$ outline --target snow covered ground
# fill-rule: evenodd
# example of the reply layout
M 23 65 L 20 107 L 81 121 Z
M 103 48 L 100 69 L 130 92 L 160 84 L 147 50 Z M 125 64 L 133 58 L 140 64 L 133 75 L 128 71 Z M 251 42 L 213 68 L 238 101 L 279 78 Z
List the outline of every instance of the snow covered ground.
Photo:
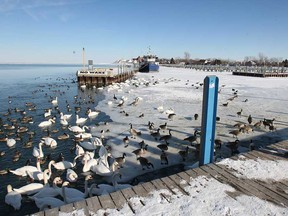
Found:
M 231 153 L 225 144 L 236 140 L 229 132 L 238 128 L 233 127 L 237 123 L 248 124 L 247 118 L 251 114 L 253 125 L 263 119 L 275 119 L 274 124 L 276 130 L 270 130 L 262 125 L 258 128 L 252 126 L 253 132 L 239 134 L 240 145 L 239 152 L 244 152 L 249 150 L 250 139 L 257 147 L 268 145 L 288 138 L 288 114 L 287 110 L 288 100 L 288 91 L 287 78 L 263 78 L 235 76 L 227 72 L 205 72 L 188 69 L 161 68 L 159 73 L 137 73 L 136 78 L 130 81 L 104 88 L 106 98 L 96 107 L 110 116 L 112 121 L 108 125 L 100 122 L 101 129 L 109 129 L 105 134 L 105 138 L 112 149 L 112 156 L 119 157 L 126 153 L 126 161 L 120 171 L 123 177 L 123 181 L 127 181 L 137 176 L 153 170 L 152 168 L 143 170 L 133 151 L 140 148 L 139 142 L 143 141 L 148 145 L 146 154 L 141 155 L 154 165 L 154 170 L 176 164 L 183 163 L 188 167 L 194 164 L 197 160 L 195 146 L 191 146 L 189 142 L 183 139 L 193 134 L 196 129 L 201 130 L 201 123 L 203 88 L 202 84 L 205 77 L 211 75 L 219 76 L 218 110 L 217 115 L 221 119 L 217 123 L 216 138 L 222 140 L 223 144 L 221 150 L 217 150 L 216 154 L 220 157 L 229 157 Z M 288 215 L 288 209 L 281 207 L 255 197 L 241 195 L 234 199 L 228 196 L 226 191 L 234 191 L 233 187 L 220 183 L 216 180 L 203 177 L 190 180 L 190 186 L 185 189 L 192 195 L 190 196 L 169 194 L 168 191 L 156 191 L 148 197 L 140 199 L 145 203 L 145 206 L 139 205 L 139 198 L 133 198 L 137 215 L 276 215 Z M 233 161 L 228 158 L 220 162 L 236 170 L 239 169 L 239 178 L 255 178 L 260 176 L 262 180 L 269 179 L 287 179 L 287 161 L 276 162 L 260 160 L 256 161 L 248 160 Z M 160 137 L 168 134 L 170 128 L 172 136 L 169 140 L 167 155 L 169 165 L 161 164 L 160 156 L 162 151 L 156 146 L 166 142 L 158 141 Z M 121 211 L 106 210 L 110 215 L 129 215 L 130 211 L 127 205 Z M 157 128 L 166 123 L 168 129 L 160 130 L 160 135 L 157 140 L 149 133 L 155 132 Z M 129 122 L 141 135 L 131 138 L 129 131 L 130 127 Z M 178 151 L 185 150 L 186 146 L 190 147 L 185 161 L 184 162 Z M 161 197 L 159 193 L 168 193 L 171 198 L 169 202 Z M 100 136 L 98 126 L 91 129 L 94 134 Z M 148 126 L 148 122 L 154 122 L 154 127 L 151 132 Z M 171 120 L 167 117 L 172 111 L 176 114 Z M 125 144 L 123 140 L 127 135 L 130 143 Z M 118 106 L 122 97 L 123 105 Z M 199 115 L 198 119 L 193 118 L 195 114 Z M 103 214 L 104 210 L 100 210 L 99 215 Z M 81 209 L 76 213 L 81 215 Z M 222 105 L 228 102 L 228 106 Z M 236 114 L 241 111 L 241 115 Z

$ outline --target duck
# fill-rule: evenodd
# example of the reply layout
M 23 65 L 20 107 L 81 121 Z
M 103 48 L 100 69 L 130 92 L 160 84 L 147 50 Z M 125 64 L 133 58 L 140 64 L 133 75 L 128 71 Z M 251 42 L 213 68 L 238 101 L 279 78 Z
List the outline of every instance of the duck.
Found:
M 170 143 L 166 142 L 172 138 L 171 129 L 169 129 L 169 134 L 167 135 L 165 135 L 159 138 L 160 141 L 164 140 L 165 141 L 167 145 Z
M 82 133 L 86 132 L 85 129 L 89 129 L 89 127 L 84 125 L 82 128 L 78 126 L 74 126 L 68 127 L 68 130 L 74 133 Z
M 13 207 L 15 211 L 16 210 L 20 210 L 21 206 L 22 197 L 21 194 L 15 191 L 13 191 L 12 187 L 13 186 L 9 184 L 8 186 L 7 184 L 7 194 L 5 196 L 5 203 Z
M 140 163 L 142 167 L 142 170 L 145 170 L 144 166 L 145 167 L 147 168 L 150 169 L 150 165 L 154 170 L 154 165 L 146 158 L 142 157 L 138 157 L 137 159 Z
M 23 126 L 17 128 L 17 133 L 24 133 L 28 131 L 28 128 Z
M 6 143 L 9 148 L 11 148 L 15 146 L 16 142 L 16 140 L 12 138 L 8 138 L 10 139 L 7 139 Z
M 44 128 L 44 127 L 48 127 L 52 125 L 52 122 L 54 125 L 55 121 L 53 119 L 49 119 L 49 120 L 41 122 L 42 123 L 38 124 L 38 126 Z
M 81 117 L 80 119 L 78 115 L 76 115 L 76 125 L 80 125 L 85 123 L 87 120 L 87 118 L 86 118 Z
M 57 147 L 57 141 L 54 139 L 50 137 L 46 137 L 41 139 L 46 146 L 51 146 L 49 147 L 53 148 Z
M 63 160 L 65 161 L 60 161 L 56 163 L 54 163 L 52 164 L 55 169 L 60 170 L 64 170 L 70 168 L 72 168 L 76 166 L 76 160 L 81 156 L 76 156 L 73 161 L 74 162 L 67 161 Z
M 189 149 L 188 145 L 185 149 L 186 150 L 180 150 L 178 153 L 182 158 L 183 161 L 185 161 L 188 155 Z
M 141 135 L 141 131 L 137 131 L 137 130 L 133 128 L 132 123 L 129 123 L 130 127 L 130 130 L 129 131 L 133 139 L 134 138 L 135 140 L 136 136 L 140 136 Z
M 63 134 L 58 136 L 57 139 L 60 140 L 65 140 L 69 138 L 70 137 L 69 134 L 65 133 Z
M 76 182 L 78 180 L 78 176 L 77 173 L 73 170 L 69 168 L 69 170 L 68 168 L 66 174 L 66 178 L 69 182 L 73 183 L 71 182 Z

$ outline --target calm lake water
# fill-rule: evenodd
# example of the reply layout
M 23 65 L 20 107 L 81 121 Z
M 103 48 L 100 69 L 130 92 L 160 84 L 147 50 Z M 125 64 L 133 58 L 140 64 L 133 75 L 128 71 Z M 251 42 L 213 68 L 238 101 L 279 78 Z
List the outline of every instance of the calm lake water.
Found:
M 41 130 L 37 125 L 44 120 L 44 109 L 52 108 L 52 114 L 57 117 L 56 123 L 49 130 L 59 129 L 58 133 L 51 133 L 52 137 L 57 140 L 58 145 L 57 148 L 53 149 L 44 146 L 43 150 L 45 155 L 51 155 L 51 159 L 56 159 L 60 152 L 63 153 L 65 160 L 72 161 L 75 156 L 74 152 L 69 150 L 74 146 L 74 142 L 70 139 L 61 141 L 56 138 L 65 132 L 69 132 L 67 128 L 62 129 L 59 120 L 59 114 L 50 102 L 51 98 L 58 97 L 58 108 L 65 114 L 71 113 L 73 115 L 70 121 L 71 125 L 75 125 L 75 106 L 80 106 L 77 102 L 81 102 L 81 110 L 78 114 L 82 117 L 86 116 L 85 112 L 88 107 L 92 109 L 97 106 L 97 103 L 104 98 L 103 94 L 95 89 L 88 89 L 83 92 L 78 87 L 76 82 L 76 71 L 81 67 L 76 65 L 0 65 L 0 73 L 1 77 L 0 82 L 0 116 L 4 124 L 12 124 L 10 119 L 16 119 L 19 126 L 25 126 L 29 128 L 29 131 L 34 131 L 35 135 L 33 138 L 33 146 L 38 146 L 41 137 L 48 135 L 46 131 Z M 5 204 L 5 196 L 7 193 L 6 185 L 11 184 L 13 188 L 18 188 L 27 184 L 28 180 L 27 178 L 17 176 L 10 173 L 9 174 L 0 176 L 0 209 L 1 215 L 23 215 L 33 213 L 38 211 L 36 205 L 26 197 L 23 196 L 21 211 L 16 211 L 11 207 Z M 23 144 L 28 141 L 29 135 L 26 133 L 21 135 L 21 140 L 18 140 L 14 148 L 8 148 L 5 142 L 0 142 L 0 151 L 5 151 L 5 155 L 0 158 L 0 170 L 7 169 L 16 169 L 23 166 L 28 159 L 32 159 L 31 165 L 35 166 L 36 160 L 32 154 L 33 148 L 23 148 Z M 19 121 L 22 116 L 21 112 L 15 112 L 15 108 L 26 111 L 26 116 L 33 116 L 33 124 L 29 123 L 24 124 Z M 87 125 L 92 125 L 100 121 L 109 120 L 109 116 L 106 116 L 105 112 L 101 112 L 95 119 L 87 122 Z M 12 158 L 16 150 L 20 151 L 23 154 L 17 162 L 13 162 Z M 36 111 L 29 111 L 25 103 L 30 102 L 36 105 Z M 73 185 L 83 191 L 83 181 L 80 180 L 78 185 Z M 0 134 L 0 137 L 4 137 L 10 131 L 4 130 L 1 124 L 1 129 L 4 133 Z M 42 171 L 47 167 L 48 161 L 42 165 Z M 12 110 L 11 114 L 6 116 L 8 108 Z M 88 103 L 88 99 L 93 99 L 95 103 Z M 71 111 L 67 111 L 67 104 L 70 105 Z M 59 172 L 55 175 L 64 175 L 64 172 Z M 8 137 L 16 138 L 16 134 L 13 134 Z M 74 101 L 77 94 L 78 100 Z

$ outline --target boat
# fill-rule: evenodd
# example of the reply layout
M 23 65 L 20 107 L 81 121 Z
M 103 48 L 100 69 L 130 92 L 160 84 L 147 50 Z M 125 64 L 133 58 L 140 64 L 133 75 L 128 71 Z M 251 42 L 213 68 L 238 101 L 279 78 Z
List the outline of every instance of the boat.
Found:
M 142 56 L 144 57 L 138 58 L 139 64 L 139 72 L 144 72 L 159 71 L 159 62 L 155 61 L 159 58 L 155 55 L 150 54 L 150 47 L 149 50 L 149 54 Z

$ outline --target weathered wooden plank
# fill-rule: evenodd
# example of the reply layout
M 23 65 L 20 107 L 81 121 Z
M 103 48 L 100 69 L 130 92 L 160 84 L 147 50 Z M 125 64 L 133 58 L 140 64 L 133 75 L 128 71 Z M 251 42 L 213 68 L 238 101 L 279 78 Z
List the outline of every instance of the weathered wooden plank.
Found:
M 136 193 L 131 189 L 133 188 L 126 188 L 122 190 L 121 191 L 123 195 L 126 199 L 127 200 L 129 200 L 129 198 L 137 196 L 136 195 Z
M 178 176 L 179 175 L 174 174 L 172 175 L 170 175 L 169 178 L 177 184 L 177 186 L 181 188 L 183 193 L 187 195 L 189 195 L 189 194 L 185 189 L 185 187 L 189 186 L 188 182 Z
M 150 182 L 144 182 L 146 183 L 142 183 L 143 188 L 149 193 L 155 190 L 156 189 L 154 185 Z
M 167 185 L 167 187 L 172 191 L 173 191 L 174 194 L 178 194 L 180 192 L 181 194 L 185 194 L 188 195 L 187 192 L 178 185 L 169 177 L 164 177 L 160 179 Z
M 111 198 L 109 194 L 104 194 L 106 195 L 102 195 L 98 197 L 100 203 L 102 208 L 105 209 L 112 209 L 116 208 L 115 204 Z
M 48 209 L 44 211 L 45 216 L 58 216 L 59 214 L 59 208 L 58 207 L 56 208 Z
M 72 203 L 68 204 L 65 205 L 61 206 L 60 207 L 60 211 L 63 212 L 72 212 L 74 210 L 73 205 Z
M 112 199 L 115 204 L 116 208 L 119 209 L 123 208 L 124 204 L 125 206 L 126 201 L 125 197 L 123 195 L 120 191 L 116 191 L 112 193 L 110 193 L 110 195 Z
M 99 200 L 97 196 L 93 196 L 95 197 L 87 198 L 86 201 L 88 210 L 95 213 L 100 209 L 101 209 L 101 206 Z
M 155 179 L 150 182 L 155 186 L 156 190 L 160 190 L 164 189 L 171 192 L 171 193 L 175 193 L 169 189 L 169 186 L 168 188 L 166 184 L 165 186 L 165 183 L 159 179 Z M 169 195 L 162 193 L 159 194 L 170 203 L 170 199 Z
M 144 187 L 140 184 L 137 185 L 132 187 L 132 191 L 133 189 L 134 191 L 138 196 L 143 197 L 147 196 L 148 194 L 148 192 L 143 188 Z
M 90 215 L 89 212 L 87 205 L 86 200 L 80 200 L 82 201 L 78 201 L 74 203 L 73 204 L 75 209 L 83 209 L 85 215 L 89 216 Z
M 189 184 L 191 179 L 191 177 L 185 172 L 181 172 L 176 174 L 177 175 L 184 180 Z
M 288 160 L 288 158 L 286 158 L 279 154 L 279 155 L 272 153 L 266 152 L 259 150 L 254 150 L 256 151 L 247 152 L 247 154 L 251 154 L 256 156 L 257 157 L 261 159 L 277 160 Z
M 190 170 L 186 170 L 185 173 L 189 175 L 189 176 L 193 178 L 197 178 L 199 175 L 194 171 L 193 170 L 195 169 L 188 169 Z
M 256 196 L 260 197 L 266 196 L 269 201 L 279 204 L 283 203 L 284 205 L 288 206 L 288 199 L 284 199 L 284 198 L 268 188 L 265 187 L 260 184 L 255 182 L 255 181 L 249 179 L 241 178 L 241 183 L 246 184 L 248 189 Z M 220 165 L 219 167 L 221 167 L 227 174 L 233 178 L 238 178 L 232 173 L 230 173 L 230 170 Z M 218 166 L 217 163 L 216 166 Z

